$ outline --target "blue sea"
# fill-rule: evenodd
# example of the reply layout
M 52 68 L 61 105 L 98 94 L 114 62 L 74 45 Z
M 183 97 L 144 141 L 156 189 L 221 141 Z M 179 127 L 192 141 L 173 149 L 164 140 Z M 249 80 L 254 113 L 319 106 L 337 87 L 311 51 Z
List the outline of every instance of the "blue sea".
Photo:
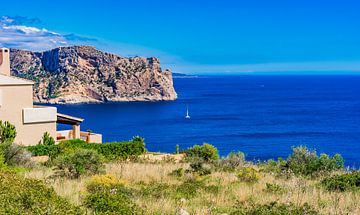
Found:
M 175 88 L 178 94 L 178 100 L 166 102 L 132 102 L 97 104 L 65 105 L 58 105 L 58 111 L 64 113 L 84 118 L 82 130 L 90 129 L 94 132 L 103 134 L 104 141 L 112 141 L 127 140 L 136 135 L 144 137 L 149 151 L 164 152 L 175 152 L 175 144 L 179 144 L 182 150 L 195 144 L 210 143 L 216 146 L 222 156 L 232 151 L 241 151 L 245 153 L 248 160 L 263 160 L 272 158 L 285 157 L 290 153 L 293 146 L 305 145 L 319 153 L 326 153 L 331 154 L 340 153 L 345 159 L 346 165 L 360 167 L 360 76 L 273 76 L 247 75 L 245 76 L 216 76 L 174 79 Z M 185 119 L 187 105 L 189 109 L 190 120 Z

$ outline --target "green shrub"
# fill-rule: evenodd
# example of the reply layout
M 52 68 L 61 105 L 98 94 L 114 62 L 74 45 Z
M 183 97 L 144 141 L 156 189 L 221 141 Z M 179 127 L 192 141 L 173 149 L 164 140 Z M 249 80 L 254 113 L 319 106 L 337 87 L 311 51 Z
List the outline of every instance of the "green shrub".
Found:
M 53 137 L 47 132 L 46 131 L 43 135 L 42 140 L 39 141 L 39 144 L 42 144 L 46 146 L 50 146 L 55 145 L 55 141 Z
M 100 144 L 96 143 L 87 143 L 84 141 L 79 139 L 63 141 L 56 145 L 51 145 L 39 144 L 35 146 L 30 146 L 26 148 L 36 156 L 47 155 L 51 158 L 54 158 L 60 155 L 68 153 L 77 149 L 88 149 L 96 151 L 103 156 L 106 160 L 127 159 L 133 156 L 138 156 L 142 154 L 146 151 L 144 139 L 140 137 L 134 137 L 132 140 L 123 142 L 112 142 Z
M 293 148 L 293 153 L 288 157 L 287 162 L 287 167 L 291 170 L 297 175 L 312 176 L 319 173 L 326 173 L 337 170 L 343 169 L 344 165 L 343 158 L 338 154 L 334 155 L 333 157 L 329 157 L 329 156 L 325 154 L 321 154 L 320 157 L 317 156 L 316 151 L 309 151 L 306 147 L 302 146 L 300 147 Z
M 211 174 L 211 167 L 206 165 L 203 160 L 193 160 L 190 164 L 190 168 L 185 171 L 187 172 L 200 174 L 198 175 L 202 176 Z
M 193 159 L 201 159 L 206 162 L 209 162 L 214 161 L 219 159 L 219 156 L 217 148 L 210 144 L 205 143 L 202 145 L 195 145 L 192 147 L 191 147 L 184 151 L 186 160 L 190 161 Z
M 234 171 L 239 168 L 245 165 L 245 154 L 241 152 L 231 152 L 227 157 L 220 159 L 217 163 L 217 168 L 223 171 Z
M 52 188 L 48 188 L 43 182 L 37 180 L 29 179 L 25 179 L 13 173 L 5 172 L 0 172 L 0 214 L 60 214 L 86 214 L 80 208 L 72 205 L 66 200 L 56 195 L 56 194 Z
M 252 183 L 253 183 L 257 182 L 260 178 L 261 177 L 258 171 L 251 167 L 247 167 L 240 169 L 237 175 L 238 179 L 243 182 Z
M 303 146 L 293 148 L 293 153 L 285 160 L 279 157 L 278 161 L 270 160 L 265 164 L 259 164 L 263 171 L 268 172 L 272 172 L 280 176 L 289 176 L 294 174 L 300 176 L 308 176 L 313 177 L 318 176 L 322 174 L 328 174 L 334 171 L 340 170 L 344 168 L 344 161 L 340 154 L 336 154 L 332 157 L 325 154 L 317 155 L 316 151 L 312 151 Z
M 353 171 L 355 172 L 345 173 L 347 174 L 337 175 L 333 176 L 324 178 L 321 182 L 321 184 L 326 190 L 331 191 L 350 191 L 348 190 L 358 191 L 360 188 L 360 172 L 358 171 Z
M 272 203 L 264 204 L 256 204 L 252 203 L 248 204 L 244 203 L 238 203 L 231 212 L 230 214 L 233 215 L 306 215 L 315 215 L 319 214 L 318 212 L 307 204 L 305 202 L 305 204 L 301 206 L 297 206 L 294 204 L 286 204 L 274 202 L 270 202 Z
M 3 142 L 5 143 L 0 143 L 0 149 L 1 159 L 2 164 L 5 164 L 9 166 L 21 166 L 25 167 L 30 168 L 34 166 L 34 162 L 31 161 L 31 153 L 29 152 L 23 147 L 11 142 Z
M 280 194 L 282 194 L 286 192 L 286 189 L 279 185 L 278 184 L 266 183 L 266 186 L 265 191 L 269 193 Z
M 204 189 L 206 187 L 204 182 L 200 180 L 188 180 L 176 187 L 175 193 L 176 191 L 175 198 L 177 199 L 186 198 L 184 199 L 189 199 L 193 198 L 198 195 L 200 190 Z
M 90 209 L 96 214 L 122 214 L 126 215 L 143 214 L 142 210 L 134 203 L 132 194 L 132 190 L 127 188 L 121 183 L 106 183 L 92 182 L 87 185 L 87 194 L 84 199 L 84 205 Z
M 0 143 L 8 142 L 12 143 L 14 140 L 17 134 L 15 126 L 11 124 L 7 121 L 4 122 L 0 120 Z
M 153 181 L 148 184 L 141 183 L 140 186 L 140 195 L 144 197 L 148 197 L 160 199 L 158 198 L 170 198 L 174 191 L 174 187 L 173 186 L 166 183 L 161 183 Z
M 169 174 L 170 176 L 181 177 L 183 177 L 185 172 L 186 171 L 182 168 L 179 168 L 174 170 L 170 173 Z
M 89 175 L 96 174 L 104 172 L 104 166 L 102 160 L 102 158 L 96 151 L 92 150 L 82 149 L 78 149 L 74 151 L 60 156 L 54 161 L 55 167 L 55 172 L 54 176 L 66 177 L 71 178 L 78 178 L 82 175 Z

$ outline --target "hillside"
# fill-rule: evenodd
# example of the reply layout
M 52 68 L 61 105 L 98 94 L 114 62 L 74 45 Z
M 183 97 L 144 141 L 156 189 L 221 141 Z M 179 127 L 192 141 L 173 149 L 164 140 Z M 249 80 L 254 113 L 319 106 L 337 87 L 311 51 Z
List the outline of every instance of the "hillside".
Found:
M 88 46 L 74 46 L 70 47 L 62 47 L 43 52 L 35 52 L 13 49 L 11 51 L 11 71 L 12 75 L 29 79 L 35 81 L 34 92 L 34 98 L 35 102 L 48 103 L 78 103 L 101 102 L 134 101 L 151 101 L 174 100 L 178 97 L 173 86 L 172 74 L 170 70 L 162 70 L 160 66 L 160 60 L 154 57 L 150 58 L 138 57 L 127 58 L 100 51 Z

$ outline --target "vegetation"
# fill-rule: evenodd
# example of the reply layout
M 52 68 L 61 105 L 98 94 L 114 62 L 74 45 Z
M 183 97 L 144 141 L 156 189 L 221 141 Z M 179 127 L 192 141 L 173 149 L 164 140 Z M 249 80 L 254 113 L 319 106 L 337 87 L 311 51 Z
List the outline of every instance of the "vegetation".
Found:
M 321 182 L 321 184 L 326 190 L 331 191 L 342 191 L 340 192 L 349 191 L 359 191 L 360 189 L 360 172 L 358 171 L 353 171 L 355 172 L 345 173 L 347 174 L 337 175 L 333 176 L 324 178 Z
M 251 167 L 246 167 L 242 169 L 241 169 L 237 174 L 238 179 L 243 182 L 252 183 L 258 182 L 261 176 L 260 175 L 258 172 L 258 171 Z
M 136 205 L 132 198 L 132 191 L 128 188 L 125 187 L 123 183 L 117 180 L 113 177 L 108 175 L 107 176 L 97 177 L 92 180 L 86 187 L 87 193 L 84 200 L 84 205 L 92 210 L 96 214 L 118 214 L 129 215 L 142 214 L 142 210 Z
M 68 153 L 77 149 L 87 149 L 96 151 L 100 154 L 107 160 L 124 160 L 129 158 L 133 156 L 137 156 L 142 154 L 146 151 L 145 146 L 144 139 L 139 137 L 134 137 L 132 140 L 123 142 L 113 142 L 100 144 L 96 143 L 87 143 L 79 139 L 63 141 L 57 145 L 45 144 L 52 141 L 43 142 L 47 139 L 44 134 L 44 140 L 37 145 L 28 147 L 26 148 L 36 156 L 46 155 L 54 158 L 60 155 Z
M 242 167 L 246 164 L 245 159 L 245 154 L 242 152 L 231 152 L 229 155 L 224 158 L 220 159 L 217 164 L 217 168 L 218 168 L 223 171 L 234 171 Z
M 55 172 L 54 176 L 58 176 L 72 178 L 78 178 L 82 175 L 91 175 L 98 174 L 104 172 L 104 166 L 102 161 L 103 159 L 97 152 L 93 150 L 83 149 L 76 149 L 76 150 L 60 156 L 54 161 L 55 165 Z
M 216 148 L 209 144 L 197 145 L 184 151 L 185 159 L 179 160 L 182 156 L 178 154 L 170 155 L 164 159 L 155 159 L 160 155 L 153 154 L 154 161 L 143 155 L 145 148 L 144 140 L 138 137 L 126 142 L 99 144 L 87 144 L 80 140 L 68 141 L 56 144 L 48 134 L 45 134 L 39 144 L 33 147 L 26 147 L 34 154 L 49 155 L 51 159 L 47 166 L 41 165 L 27 166 L 21 159 L 31 155 L 23 148 L 7 142 L 0 142 L 0 214 L 174 214 L 186 211 L 192 214 L 285 214 L 360 214 L 359 172 L 344 172 L 341 155 L 330 156 L 323 154 L 319 156 L 315 152 L 303 147 L 294 148 L 292 154 L 286 159 L 256 164 L 246 161 L 243 152 L 233 153 L 220 159 Z M 26 171 L 18 171 L 18 167 L 25 168 Z
M 14 173 L 0 171 L 0 214 L 70 214 L 84 214 L 84 210 L 79 207 L 70 204 L 68 200 L 58 196 L 53 189 L 48 187 L 42 182 L 38 180 L 30 179 L 26 179 Z
M 189 161 L 194 159 L 197 160 L 202 160 L 206 162 L 209 162 L 214 161 L 219 159 L 219 154 L 217 148 L 210 144 L 205 143 L 202 145 L 195 145 L 192 147 L 191 147 L 184 151 L 185 155 L 185 159 Z
M 3 123 L 0 119 L 0 142 L 3 143 L 8 142 L 12 143 L 14 140 L 17 134 L 15 126 L 6 121 L 4 122 Z
M 297 215 L 315 215 L 319 214 L 319 213 L 307 204 L 305 204 L 301 206 L 295 206 L 297 205 L 291 203 L 289 204 L 280 204 L 276 202 L 270 202 L 272 203 L 264 204 L 252 204 L 240 203 L 236 205 L 234 210 L 229 214 L 244 215 Z
M 298 176 L 315 177 L 320 176 L 323 174 L 328 174 L 334 171 L 342 170 L 344 167 L 344 161 L 340 154 L 336 154 L 332 157 L 326 154 L 317 155 L 316 151 L 312 151 L 303 146 L 293 148 L 293 153 L 285 160 L 279 157 L 278 161 L 269 160 L 266 165 L 262 165 L 264 172 L 274 172 L 279 175 L 294 174 Z

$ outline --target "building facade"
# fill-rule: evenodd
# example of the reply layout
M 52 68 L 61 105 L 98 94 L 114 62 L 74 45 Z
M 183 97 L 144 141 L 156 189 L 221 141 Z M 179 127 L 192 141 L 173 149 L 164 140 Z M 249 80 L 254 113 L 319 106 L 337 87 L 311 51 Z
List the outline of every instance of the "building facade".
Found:
M 95 142 L 102 143 L 102 135 L 87 132 L 81 132 L 80 125 L 84 119 L 57 113 L 57 107 L 41 106 L 33 106 L 33 82 L 15 77 L 10 75 L 10 50 L 5 48 L 0 48 L 0 120 L 4 121 L 8 121 L 16 127 L 17 132 L 16 143 L 24 145 L 35 145 L 40 141 L 44 133 L 48 132 L 54 139 L 59 141 L 69 139 L 73 139 L 77 138 L 89 142 Z M 72 129 L 65 131 L 57 131 L 57 123 L 72 125 Z

